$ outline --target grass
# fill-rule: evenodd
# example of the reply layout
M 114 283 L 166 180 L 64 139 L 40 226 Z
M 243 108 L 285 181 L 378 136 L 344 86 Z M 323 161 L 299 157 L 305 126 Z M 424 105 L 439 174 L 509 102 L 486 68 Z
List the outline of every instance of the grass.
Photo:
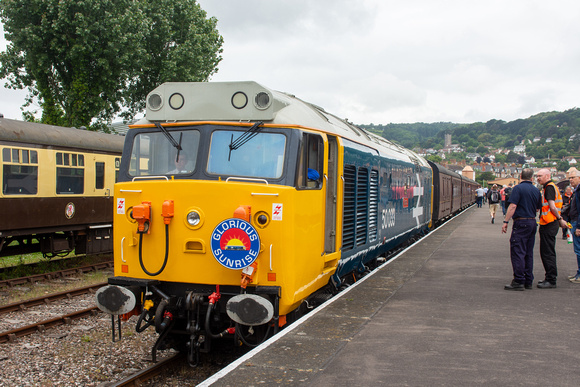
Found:
M 112 259 L 110 254 L 105 255 L 89 256 L 82 255 L 78 256 L 51 258 L 44 258 L 41 253 L 34 253 L 0 258 L 0 268 L 4 269 L 0 274 L 0 280 L 16 278 L 46 273 L 103 262 Z

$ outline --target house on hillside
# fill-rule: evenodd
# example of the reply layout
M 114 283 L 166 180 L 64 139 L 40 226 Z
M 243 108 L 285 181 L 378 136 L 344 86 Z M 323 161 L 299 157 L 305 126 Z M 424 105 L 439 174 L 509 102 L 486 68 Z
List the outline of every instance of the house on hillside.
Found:
M 577 160 L 574 157 L 570 156 L 566 156 L 561 160 L 566 161 L 571 165 L 573 165 L 577 164 Z
M 513 151 L 516 153 L 521 154 L 525 153 L 526 145 L 520 145 L 522 144 L 514 146 L 514 147 Z

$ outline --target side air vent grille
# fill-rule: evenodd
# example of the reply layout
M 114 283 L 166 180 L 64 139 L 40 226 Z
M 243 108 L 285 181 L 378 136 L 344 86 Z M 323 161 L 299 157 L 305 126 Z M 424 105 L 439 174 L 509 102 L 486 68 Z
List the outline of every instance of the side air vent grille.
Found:
M 345 165 L 344 170 L 344 197 L 343 220 L 343 238 L 342 247 L 343 251 L 352 249 L 354 245 L 356 209 L 356 167 L 351 165 Z
M 369 217 L 368 221 L 369 227 L 369 241 L 372 242 L 376 241 L 377 237 L 378 218 L 379 186 L 378 171 L 372 169 L 370 179 L 369 211 Z
M 369 193 L 369 172 L 367 168 L 361 168 L 358 169 L 356 200 L 356 245 L 359 246 L 365 244 L 367 240 L 369 207 L 368 205 Z

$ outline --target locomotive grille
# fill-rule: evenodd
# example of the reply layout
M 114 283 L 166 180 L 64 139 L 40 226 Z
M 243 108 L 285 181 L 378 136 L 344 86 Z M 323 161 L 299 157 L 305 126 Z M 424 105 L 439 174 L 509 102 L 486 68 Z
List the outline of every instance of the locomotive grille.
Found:
M 378 171 L 372 169 L 370 179 L 369 209 L 369 215 L 368 219 L 369 229 L 369 241 L 372 242 L 376 240 L 377 238 L 378 212 L 378 203 L 379 199 L 378 190 Z
M 343 226 L 343 237 L 342 250 L 351 250 L 354 246 L 356 201 L 355 200 L 356 188 L 355 184 L 356 178 L 356 168 L 351 165 L 345 165 L 344 170 L 344 203 Z
M 356 200 L 356 242 L 357 246 L 365 244 L 367 239 L 368 222 L 369 208 L 368 210 L 369 188 L 369 172 L 367 168 L 362 168 L 358 168 Z

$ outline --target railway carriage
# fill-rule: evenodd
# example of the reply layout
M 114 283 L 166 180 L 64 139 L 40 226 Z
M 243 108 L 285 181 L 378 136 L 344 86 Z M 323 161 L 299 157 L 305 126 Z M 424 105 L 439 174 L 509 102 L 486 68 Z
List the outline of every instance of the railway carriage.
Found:
M 121 136 L 0 118 L 1 185 L 0 200 L 2 204 L 2 215 L 0 219 L 0 257 L 41 251 L 45 256 L 65 255 L 74 250 L 79 254 L 86 253 L 94 254 L 112 251 L 113 188 L 120 163 L 124 138 Z
M 304 309 L 315 305 L 374 265 L 380 257 L 405 240 L 428 231 L 431 220 L 432 171 L 426 161 L 414 153 L 366 131 L 292 95 L 274 91 L 253 82 L 226 82 L 222 83 L 166 83 L 151 92 L 147 99 L 146 119 L 133 126 L 127 134 L 115 195 L 116 206 L 114 235 L 115 275 L 96 295 L 99 308 L 113 315 L 139 313 L 137 332 L 153 324 L 160 336 L 152 351 L 168 346 L 187 351 L 189 361 L 195 364 L 200 352 L 210 351 L 212 341 L 222 337 L 234 337 L 236 343 L 256 344 L 299 315 Z

